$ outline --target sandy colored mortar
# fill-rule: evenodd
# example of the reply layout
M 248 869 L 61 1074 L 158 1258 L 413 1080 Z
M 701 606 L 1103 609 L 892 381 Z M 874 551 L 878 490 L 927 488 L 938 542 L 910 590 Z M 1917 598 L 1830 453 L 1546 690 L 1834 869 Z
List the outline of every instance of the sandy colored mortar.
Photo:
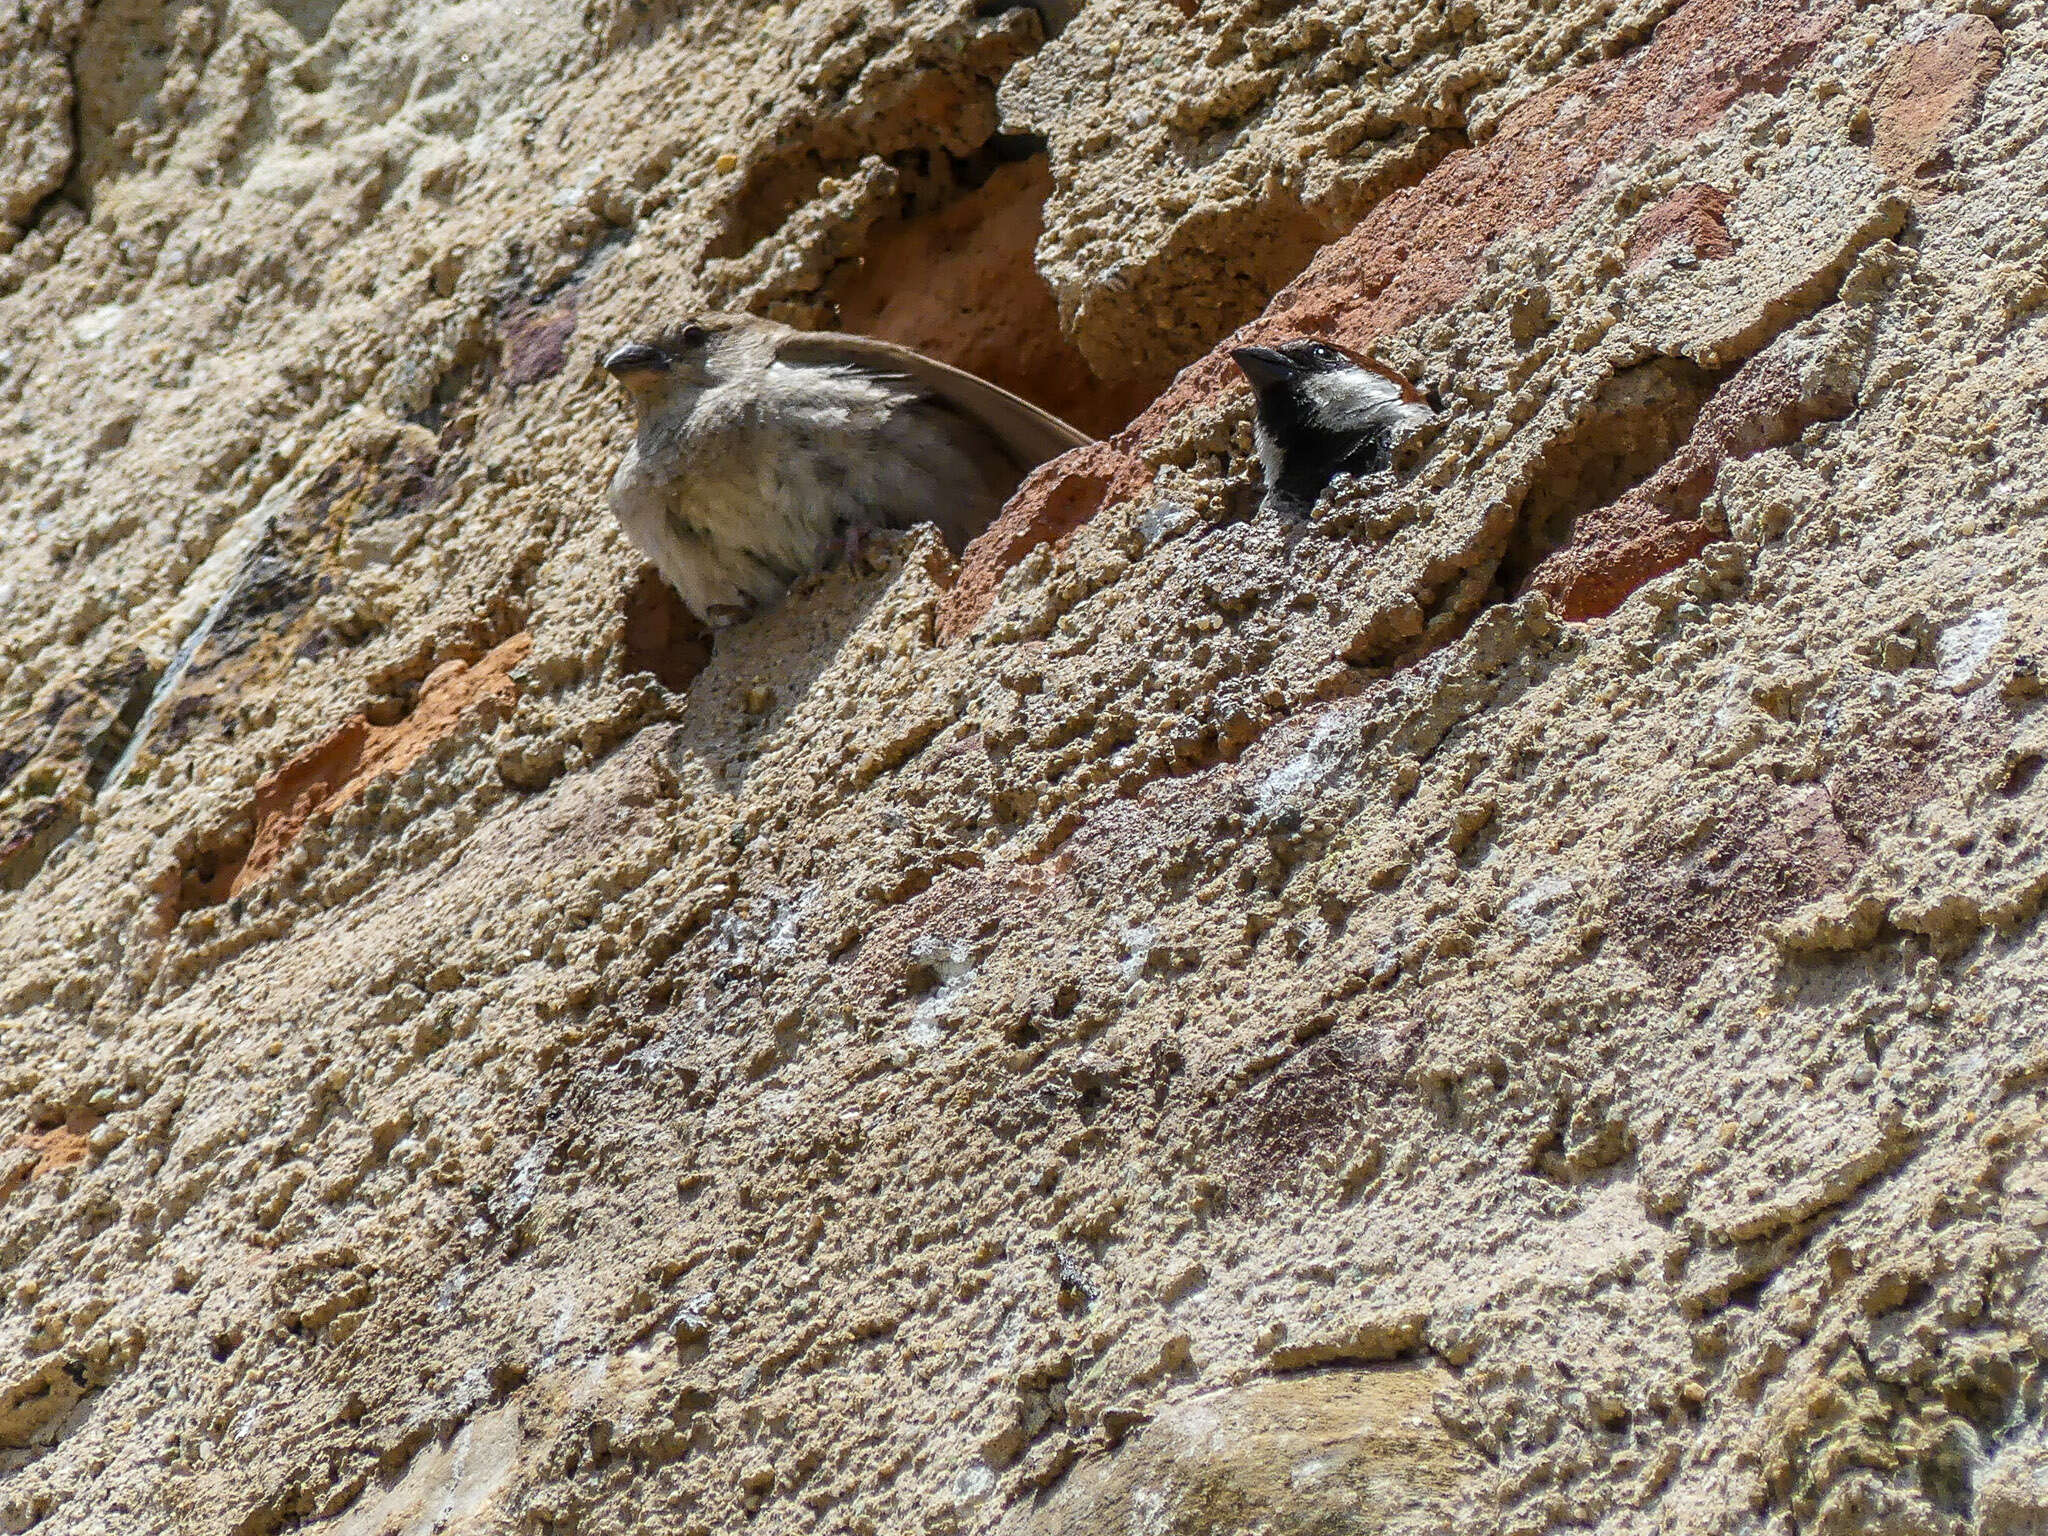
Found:
M 1117 0 L 1005 10 L 971 4 L 25 0 L 0 18 L 0 1531 L 70 1536 L 774 1533 L 2025 1536 L 2048 1528 L 2048 951 L 2048 8 L 2040 2 Z M 596 356 L 652 314 L 713 305 L 877 330 L 982 369 L 1106 434 L 1038 475 L 957 565 L 927 529 L 712 639 L 648 576 L 602 505 L 629 421 Z M 1439 392 L 1448 408 L 1383 477 L 1339 483 L 1302 524 L 1260 518 L 1247 393 L 1228 345 L 1321 334 Z

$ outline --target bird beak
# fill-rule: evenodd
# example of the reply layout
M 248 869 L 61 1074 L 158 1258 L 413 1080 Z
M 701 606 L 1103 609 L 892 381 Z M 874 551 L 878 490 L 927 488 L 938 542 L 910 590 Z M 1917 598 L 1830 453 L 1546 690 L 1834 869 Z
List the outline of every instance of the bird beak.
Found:
M 668 358 L 655 348 L 639 343 L 628 343 L 618 347 L 602 360 L 604 370 L 621 379 L 636 373 L 665 372 L 671 367 Z
M 1296 370 L 1294 364 L 1285 356 L 1275 349 L 1257 346 L 1234 348 L 1231 355 L 1235 363 L 1256 389 L 1293 377 Z

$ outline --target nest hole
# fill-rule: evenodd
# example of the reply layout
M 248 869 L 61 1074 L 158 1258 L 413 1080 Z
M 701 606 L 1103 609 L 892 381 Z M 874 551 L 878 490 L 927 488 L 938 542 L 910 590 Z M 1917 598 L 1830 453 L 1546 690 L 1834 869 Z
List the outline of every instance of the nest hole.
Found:
M 820 296 L 840 329 L 907 345 L 992 381 L 1099 438 L 1120 429 L 1163 389 L 1171 375 L 1111 381 L 1099 378 L 1061 329 L 1058 301 L 1036 265 L 1035 251 L 1043 226 L 1042 209 L 1053 185 L 1048 159 L 1035 138 L 997 136 L 975 154 L 951 164 L 957 196 L 928 211 L 912 198 L 901 216 L 877 222 L 858 256 L 842 261 L 829 275 Z
M 624 618 L 624 670 L 652 674 L 663 687 L 673 692 L 684 692 L 710 661 L 712 633 L 690 612 L 652 564 L 643 566 L 621 602 Z

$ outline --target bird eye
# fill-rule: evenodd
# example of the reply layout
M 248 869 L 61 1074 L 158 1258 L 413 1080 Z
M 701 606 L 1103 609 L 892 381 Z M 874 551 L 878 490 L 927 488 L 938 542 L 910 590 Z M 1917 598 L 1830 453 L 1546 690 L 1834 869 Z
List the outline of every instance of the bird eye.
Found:
M 1311 347 L 1312 355 L 1318 360 L 1324 362 L 1335 362 L 1341 360 L 1340 355 L 1328 345 L 1317 343 Z
M 702 347 L 708 340 L 708 332 L 701 326 L 692 324 L 685 327 L 680 334 L 680 345 L 686 348 Z

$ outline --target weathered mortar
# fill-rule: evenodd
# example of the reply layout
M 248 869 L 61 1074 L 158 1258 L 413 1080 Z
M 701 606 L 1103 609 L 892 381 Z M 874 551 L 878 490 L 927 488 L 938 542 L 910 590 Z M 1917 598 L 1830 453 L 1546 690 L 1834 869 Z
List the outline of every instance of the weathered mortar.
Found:
M 2033 1532 L 2048 1522 L 2040 1236 L 2048 1222 L 2043 1025 L 2048 606 L 2048 10 L 2012 4 L 1446 3 L 698 7 L 28 0 L 0 24 L 0 1529 L 56 1532 L 1173 1531 Z M 1044 471 L 958 566 L 921 534 L 708 642 L 638 564 L 602 507 L 626 421 L 593 358 L 649 312 L 716 303 L 874 328 L 983 369 L 1112 435 Z M 1305 329 L 1372 352 L 1451 407 L 1387 478 L 1342 485 L 1302 527 L 1257 518 L 1248 400 L 1223 347 Z

